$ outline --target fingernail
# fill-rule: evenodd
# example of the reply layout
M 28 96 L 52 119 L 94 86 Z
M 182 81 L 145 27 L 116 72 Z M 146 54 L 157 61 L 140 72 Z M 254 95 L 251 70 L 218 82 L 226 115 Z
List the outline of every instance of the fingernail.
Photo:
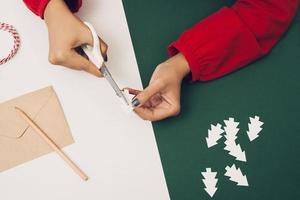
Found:
M 108 58 L 106 54 L 104 57 L 104 61 L 107 62 L 108 60 Z
M 132 101 L 132 106 L 135 107 L 139 106 L 140 104 L 140 102 L 138 98 L 134 98 Z

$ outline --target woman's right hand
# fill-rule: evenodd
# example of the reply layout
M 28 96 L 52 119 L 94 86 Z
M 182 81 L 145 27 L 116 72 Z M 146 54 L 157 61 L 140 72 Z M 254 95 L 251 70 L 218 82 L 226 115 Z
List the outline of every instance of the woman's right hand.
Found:
M 48 4 L 46 8 L 44 13 L 44 17 L 46 24 L 48 28 L 49 40 L 49 62 L 56 65 L 61 65 L 72 69 L 79 70 L 83 70 L 98 77 L 102 76 L 101 73 L 96 66 L 85 57 L 81 55 L 76 51 L 81 45 L 86 44 L 92 45 L 93 43 L 92 35 L 88 27 L 77 17 L 71 12 L 63 0 L 51 0 Z M 108 46 L 103 40 L 99 38 L 101 42 L 101 51 L 105 59 L 107 59 L 107 50 Z

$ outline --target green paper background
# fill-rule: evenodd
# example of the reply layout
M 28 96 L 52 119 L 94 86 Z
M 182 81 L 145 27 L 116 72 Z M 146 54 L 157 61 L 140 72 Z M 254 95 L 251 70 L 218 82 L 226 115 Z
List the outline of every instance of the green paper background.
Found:
M 159 122 L 153 123 L 155 133 L 170 195 L 172 200 L 188 200 L 211 199 L 205 191 L 201 173 L 207 166 L 218 172 L 218 190 L 213 198 L 222 200 L 237 199 L 251 200 L 258 199 L 286 200 L 300 198 L 300 104 L 300 17 L 299 11 L 289 31 L 269 55 L 245 68 L 220 79 L 205 83 L 199 82 L 192 84 L 185 80 L 182 89 L 182 110 L 180 116 Z M 177 38 L 187 28 L 226 5 L 230 6 L 235 1 L 215 0 L 169 0 L 163 1 L 159 0 L 143 1 L 123 0 L 127 18 L 143 83 L 146 86 L 156 65 L 165 60 L 167 56 L 165 47 Z M 210 149 L 207 148 L 205 139 L 210 124 L 223 123 L 223 120 L 233 116 L 240 124 L 240 130 L 237 141 L 246 152 L 247 158 L 247 163 L 236 161 L 224 151 L 223 139 L 218 145 Z M 239 187 L 224 176 L 225 166 L 235 163 L 247 176 L 250 187 Z M 259 138 L 250 143 L 246 133 L 249 116 L 259 115 L 265 123 L 264 128 Z

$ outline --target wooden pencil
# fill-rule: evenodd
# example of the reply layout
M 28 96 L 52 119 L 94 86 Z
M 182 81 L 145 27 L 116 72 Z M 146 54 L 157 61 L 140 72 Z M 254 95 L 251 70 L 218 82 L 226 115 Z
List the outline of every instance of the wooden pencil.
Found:
M 88 176 L 69 158 L 59 147 L 41 128 L 27 115 L 24 111 L 17 107 L 15 107 L 15 109 L 19 114 L 29 125 L 37 134 L 39 134 L 42 139 L 59 155 L 74 171 L 76 173 L 85 181 L 89 180 L 88 179 Z

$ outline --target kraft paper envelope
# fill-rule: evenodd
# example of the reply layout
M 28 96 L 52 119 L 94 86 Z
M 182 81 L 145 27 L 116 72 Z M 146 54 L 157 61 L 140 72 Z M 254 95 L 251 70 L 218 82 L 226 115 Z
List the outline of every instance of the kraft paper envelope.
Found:
M 71 133 L 64 115 L 63 111 L 56 94 L 52 87 L 49 87 L 27 94 L 0 104 L 0 172 L 8 169 L 48 153 L 52 151 L 46 143 L 42 140 L 38 134 L 34 132 L 22 118 L 18 114 L 13 107 L 18 107 L 27 113 L 30 118 L 34 120 L 37 125 L 60 147 L 62 147 L 74 143 Z

